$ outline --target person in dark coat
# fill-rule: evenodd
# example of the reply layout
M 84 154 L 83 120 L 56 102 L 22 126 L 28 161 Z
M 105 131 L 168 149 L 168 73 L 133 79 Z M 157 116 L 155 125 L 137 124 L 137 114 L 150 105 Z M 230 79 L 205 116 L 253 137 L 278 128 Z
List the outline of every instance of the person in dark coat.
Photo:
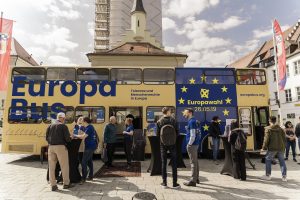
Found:
M 222 134 L 221 131 L 219 122 L 219 118 L 218 116 L 214 116 L 212 119 L 212 122 L 209 128 L 209 134 L 212 138 L 213 145 L 213 159 L 216 165 L 220 164 L 217 161 L 219 151 L 220 141 L 220 135 Z
M 232 121 L 230 127 L 231 127 L 231 131 L 229 137 L 229 142 L 231 145 L 231 151 L 233 163 L 233 174 L 235 179 L 240 179 L 244 181 L 246 180 L 246 176 L 245 157 L 245 150 L 237 149 L 236 146 L 236 142 L 239 136 L 242 137 L 241 133 L 242 134 L 244 135 L 244 138 L 246 138 L 246 135 L 243 130 L 239 128 L 239 125 L 237 121 Z

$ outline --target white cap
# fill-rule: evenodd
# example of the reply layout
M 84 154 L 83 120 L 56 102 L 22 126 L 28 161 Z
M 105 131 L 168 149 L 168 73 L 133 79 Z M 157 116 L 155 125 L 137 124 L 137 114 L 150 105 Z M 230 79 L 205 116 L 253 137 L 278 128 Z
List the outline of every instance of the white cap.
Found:
M 61 112 L 57 114 L 57 119 L 61 118 L 65 118 L 65 113 Z

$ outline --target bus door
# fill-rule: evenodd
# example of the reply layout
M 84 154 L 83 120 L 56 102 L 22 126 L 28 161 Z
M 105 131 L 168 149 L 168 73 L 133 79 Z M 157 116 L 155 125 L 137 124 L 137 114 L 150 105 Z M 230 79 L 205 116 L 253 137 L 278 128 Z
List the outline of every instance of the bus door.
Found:
M 253 131 L 254 127 L 252 125 L 253 121 L 252 112 L 252 108 L 250 107 L 239 107 L 238 110 L 238 116 L 239 124 L 241 128 L 247 135 L 247 150 L 249 150 L 253 151 L 254 149 L 254 138 Z
M 134 132 L 136 133 L 140 132 L 141 133 L 143 132 L 142 117 L 142 107 L 110 107 L 109 110 L 110 115 L 108 116 L 115 116 L 117 120 L 117 134 L 116 151 L 120 152 L 124 152 L 124 140 L 123 131 L 124 131 L 126 127 L 125 122 L 126 116 L 130 114 L 134 116 L 133 124 L 134 128 Z
M 258 150 L 262 148 L 263 141 L 264 137 L 264 129 L 269 123 L 268 124 L 269 114 L 269 108 L 267 107 L 252 107 L 253 115 L 255 120 L 254 121 L 254 138 L 255 144 L 254 146 L 256 150 Z

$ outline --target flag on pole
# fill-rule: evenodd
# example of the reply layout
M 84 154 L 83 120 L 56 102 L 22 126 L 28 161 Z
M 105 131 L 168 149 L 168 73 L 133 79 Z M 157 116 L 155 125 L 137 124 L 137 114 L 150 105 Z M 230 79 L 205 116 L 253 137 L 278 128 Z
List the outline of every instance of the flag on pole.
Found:
M 277 20 L 274 20 L 273 25 L 273 30 L 275 42 L 276 49 L 275 52 L 276 53 L 278 62 L 277 61 L 278 75 L 278 82 L 279 90 L 284 90 L 286 82 L 287 77 L 286 76 L 286 58 L 285 43 L 283 33 L 279 24 Z M 276 55 L 275 58 L 276 60 Z
M 2 18 L 0 20 L 0 91 L 3 91 L 7 89 L 7 81 L 8 83 L 7 77 L 8 79 L 9 66 L 10 54 L 11 48 L 12 32 L 13 22 L 14 21 Z

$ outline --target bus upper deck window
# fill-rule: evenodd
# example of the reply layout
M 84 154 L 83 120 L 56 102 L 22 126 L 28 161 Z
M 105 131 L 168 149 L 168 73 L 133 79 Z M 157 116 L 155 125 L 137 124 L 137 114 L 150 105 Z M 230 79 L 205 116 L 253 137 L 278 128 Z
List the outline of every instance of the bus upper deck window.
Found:
M 204 80 L 206 84 L 235 84 L 234 71 L 230 69 L 216 69 L 212 70 L 205 70 L 204 73 Z
M 236 79 L 237 77 L 237 83 L 240 85 L 265 85 L 266 83 L 266 78 L 265 71 L 260 69 L 252 69 L 246 70 L 242 69 L 244 70 L 237 70 L 237 74 Z
M 109 79 L 109 70 L 104 68 L 80 68 L 78 69 L 77 70 L 77 77 L 78 81 L 86 81 L 90 80 L 99 81 L 108 81 Z
M 141 84 L 142 80 L 142 70 L 140 69 L 111 69 L 110 77 L 111 81 L 117 81 L 117 84 L 125 84 L 123 85 L 129 84 L 134 85 Z
M 76 74 L 76 70 L 73 68 L 48 68 L 47 71 L 47 80 L 58 81 L 73 80 L 75 81 Z
M 147 84 L 172 84 L 174 83 L 175 75 L 175 71 L 172 69 L 144 69 L 143 73 L 144 83 Z
M 12 74 L 12 82 L 13 82 L 15 77 L 19 77 L 21 76 L 26 77 L 26 82 L 28 82 L 30 80 L 39 81 L 43 81 L 45 80 L 45 76 L 46 72 L 44 68 L 34 67 L 26 68 L 28 67 L 17 67 L 13 69 Z

